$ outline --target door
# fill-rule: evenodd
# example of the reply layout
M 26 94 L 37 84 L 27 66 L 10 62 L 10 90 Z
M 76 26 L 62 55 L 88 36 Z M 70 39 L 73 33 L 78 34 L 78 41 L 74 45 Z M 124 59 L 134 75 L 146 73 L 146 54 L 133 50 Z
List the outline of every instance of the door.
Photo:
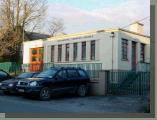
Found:
M 66 70 L 60 70 L 56 75 L 54 78 L 55 78 L 55 79 L 52 86 L 52 92 L 55 93 L 59 93 L 66 92 L 68 88 L 67 77 L 67 75 Z
M 132 70 L 136 70 L 136 66 L 137 62 L 136 57 L 136 42 L 132 42 Z
M 38 47 L 40 48 L 30 48 L 30 64 L 29 68 L 30 72 L 42 71 L 43 67 L 43 47 Z

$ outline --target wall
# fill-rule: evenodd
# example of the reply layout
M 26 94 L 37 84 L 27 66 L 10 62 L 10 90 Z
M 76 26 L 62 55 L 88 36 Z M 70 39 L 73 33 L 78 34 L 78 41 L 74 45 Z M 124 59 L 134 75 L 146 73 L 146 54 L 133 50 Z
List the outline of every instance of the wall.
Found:
M 29 50 L 30 52 L 30 48 L 43 47 L 43 40 L 34 40 L 36 41 L 32 41 L 24 42 L 23 45 L 24 46 L 23 49 L 24 49 L 23 56 L 23 64 L 27 64 L 31 61 L 28 60 L 30 60 L 29 55 L 30 57 Z
M 136 53 L 137 58 L 136 60 L 137 62 L 141 61 L 140 54 L 141 49 L 140 47 L 140 43 L 142 43 L 146 44 L 145 51 L 145 58 L 146 62 L 150 62 L 150 40 L 149 38 L 137 35 L 122 31 L 119 31 L 119 36 L 118 40 L 119 38 L 118 42 L 119 40 L 118 47 L 119 45 L 118 50 L 118 57 L 119 55 L 118 64 L 118 68 L 125 70 L 132 69 L 132 61 L 131 57 L 132 53 L 132 41 L 138 42 L 137 43 L 137 55 Z M 124 38 L 128 40 L 128 61 L 125 61 L 121 60 L 121 39 Z

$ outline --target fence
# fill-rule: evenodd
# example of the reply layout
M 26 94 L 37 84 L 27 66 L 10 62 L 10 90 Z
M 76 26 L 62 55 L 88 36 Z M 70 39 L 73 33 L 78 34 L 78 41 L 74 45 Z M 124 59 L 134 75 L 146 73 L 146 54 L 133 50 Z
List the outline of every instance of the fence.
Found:
M 88 73 L 91 79 L 97 79 L 99 77 L 98 74 L 99 71 L 102 70 L 102 63 L 89 63 L 73 64 L 63 64 L 46 63 L 42 64 L 24 64 L 23 63 L 22 68 L 24 72 L 36 71 L 40 71 L 45 70 L 51 67 L 74 67 L 78 68 L 78 67 L 86 70 Z
M 4 63 L 0 63 L 0 69 L 1 69 L 13 75 L 16 75 L 21 72 L 22 68 L 21 69 L 21 64 L 20 64 L 13 62 L 2 62 Z
M 126 71 L 108 71 L 106 72 L 107 76 L 107 94 L 116 94 L 121 95 L 119 94 L 127 95 L 125 94 L 142 95 L 149 94 L 150 88 L 150 72 L 142 72 Z

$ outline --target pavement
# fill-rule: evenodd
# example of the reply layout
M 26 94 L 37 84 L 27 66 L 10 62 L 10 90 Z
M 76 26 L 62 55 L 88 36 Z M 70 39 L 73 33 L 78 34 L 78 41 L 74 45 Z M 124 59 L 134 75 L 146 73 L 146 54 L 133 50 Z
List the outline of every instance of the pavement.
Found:
M 42 101 L 35 99 L 26 98 L 22 96 L 13 95 L 7 96 L 9 95 L 4 95 L 1 91 L 0 94 L 0 113 L 17 112 L 37 112 L 35 113 L 42 112 L 89 112 L 101 113 L 108 112 L 116 112 L 135 113 L 140 113 L 144 112 L 143 109 L 143 108 L 147 101 L 145 97 L 137 96 L 132 96 L 128 95 L 122 96 L 94 96 L 80 97 L 69 95 L 54 96 L 51 100 L 47 101 Z

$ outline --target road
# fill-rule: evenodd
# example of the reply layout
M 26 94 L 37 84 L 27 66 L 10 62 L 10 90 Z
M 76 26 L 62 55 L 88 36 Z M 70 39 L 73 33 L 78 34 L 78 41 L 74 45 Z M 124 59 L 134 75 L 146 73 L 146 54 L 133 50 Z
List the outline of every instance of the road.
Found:
M 34 99 L 28 99 L 21 96 L 13 96 L 15 95 L 8 96 L 1 93 L 0 94 L 0 113 L 15 112 L 61 112 L 134 112 L 143 112 L 142 108 L 143 108 L 144 103 L 144 99 L 138 96 L 89 96 L 81 98 L 80 97 L 72 96 L 67 96 L 53 97 L 51 100 L 47 101 L 42 101 Z

